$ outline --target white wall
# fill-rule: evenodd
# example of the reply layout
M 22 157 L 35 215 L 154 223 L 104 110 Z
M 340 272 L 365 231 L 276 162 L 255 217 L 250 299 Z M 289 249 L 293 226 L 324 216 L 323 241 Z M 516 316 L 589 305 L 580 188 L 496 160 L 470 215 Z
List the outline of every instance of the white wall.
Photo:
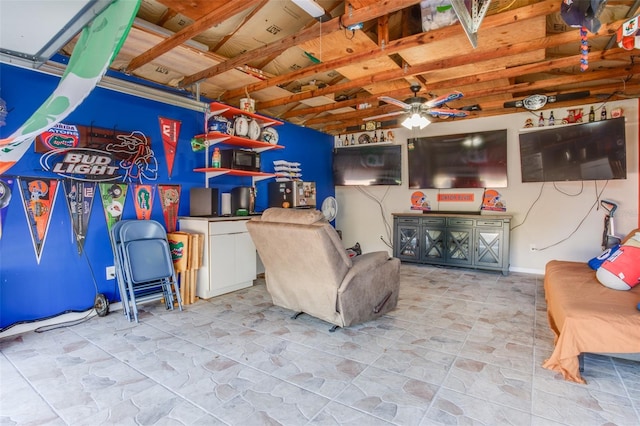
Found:
M 422 130 L 411 131 L 401 128 L 395 130 L 395 143 L 403 145 L 402 186 L 336 187 L 336 196 L 339 208 L 335 227 L 342 231 L 344 246 L 349 247 L 359 241 L 364 252 L 382 250 L 393 251 L 381 239 L 393 243 L 393 227 L 392 213 L 411 212 L 410 195 L 417 190 L 408 188 L 408 173 L 406 143 L 407 138 L 503 129 L 508 129 L 508 188 L 497 188 L 506 204 L 508 214 L 513 216 L 512 221 L 510 270 L 522 272 L 543 273 L 546 262 L 553 259 L 585 261 L 601 252 L 600 246 L 605 212 L 596 200 L 596 185 L 598 193 L 606 186 L 600 198 L 614 200 L 619 206 L 614 218 L 616 234 L 622 236 L 638 226 L 639 187 L 638 182 L 638 100 L 606 102 L 608 112 L 617 107 L 623 108 L 626 119 L 627 161 L 627 180 L 544 183 L 521 183 L 521 177 L 518 135 L 526 119 L 531 117 L 537 124 L 536 113 L 524 112 L 495 117 L 434 123 Z M 426 194 L 433 210 L 479 210 L 484 190 L 420 190 Z M 437 194 L 446 192 L 474 192 L 475 203 L 437 203 Z M 567 115 L 566 109 L 558 109 L 553 112 L 557 120 Z M 537 247 L 538 251 L 530 252 L 531 243 Z M 584 105 L 585 115 L 591 105 Z M 540 199 L 533 204 L 542 189 Z M 601 104 L 593 104 L 598 109 Z

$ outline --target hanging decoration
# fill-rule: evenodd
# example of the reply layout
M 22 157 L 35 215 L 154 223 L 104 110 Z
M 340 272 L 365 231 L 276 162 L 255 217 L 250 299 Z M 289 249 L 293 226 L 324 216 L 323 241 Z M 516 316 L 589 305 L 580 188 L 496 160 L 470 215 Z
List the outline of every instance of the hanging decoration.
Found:
M 582 72 L 586 71 L 589 65 L 588 62 L 589 47 L 587 37 L 587 29 L 583 26 L 580 30 L 581 45 L 580 49 L 581 53 L 580 68 Z
M 159 118 L 160 126 L 166 161 L 167 163 L 169 177 L 171 177 L 175 158 L 181 125 L 181 121 L 160 117 Z
M 74 49 L 66 69 L 56 89 L 22 126 L 6 139 L 0 139 L 0 174 L 4 173 L 18 161 L 32 144 L 35 137 L 47 129 L 60 122 L 76 109 L 96 86 L 117 54 L 128 34 L 142 0 L 117 0 L 98 15 L 83 29 Z
M 4 178 L 0 177 L 0 240 L 2 237 L 2 227 L 6 217 L 7 209 L 11 199 L 13 187 L 14 179 L 10 178 Z
M 167 232 L 175 232 L 177 228 L 177 222 L 181 185 L 158 185 L 158 190 Z
M 63 179 L 63 187 L 68 209 L 70 216 L 73 231 L 79 255 L 82 254 L 87 233 L 88 225 L 96 190 L 96 183 L 79 181 L 72 179 Z
M 26 217 L 38 265 L 39 264 L 49 227 L 52 210 L 55 203 L 57 193 L 58 181 L 54 179 L 47 181 L 40 178 L 25 178 L 21 177 L 19 180 L 19 186 Z
M 154 187 L 151 185 L 137 184 L 133 184 L 133 191 L 132 195 L 134 199 L 134 205 L 136 213 L 137 220 L 148 220 L 151 218 L 151 214 L 153 203 Z
M 103 208 L 107 224 L 108 231 L 110 231 L 113 226 L 116 223 L 121 220 L 124 209 L 124 205 L 126 200 L 126 195 L 128 188 L 128 184 L 116 183 L 100 183 L 99 186 Z

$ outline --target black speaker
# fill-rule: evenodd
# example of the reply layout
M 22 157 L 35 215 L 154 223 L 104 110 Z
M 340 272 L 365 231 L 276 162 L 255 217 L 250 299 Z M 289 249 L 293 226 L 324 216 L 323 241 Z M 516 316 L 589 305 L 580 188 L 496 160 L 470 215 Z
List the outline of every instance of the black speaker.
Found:
M 190 216 L 219 216 L 219 203 L 218 188 L 190 188 Z

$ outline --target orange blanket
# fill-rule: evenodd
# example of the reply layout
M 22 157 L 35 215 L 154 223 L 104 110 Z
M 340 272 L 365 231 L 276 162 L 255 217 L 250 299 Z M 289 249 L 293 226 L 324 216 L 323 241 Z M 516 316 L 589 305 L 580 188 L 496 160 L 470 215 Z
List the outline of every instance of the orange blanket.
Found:
M 550 358 L 544 362 L 543 367 L 561 373 L 565 379 L 580 383 L 586 383 L 580 375 L 578 357 L 579 353 L 640 353 L 640 312 L 636 307 L 640 300 L 640 285 L 628 291 L 613 290 L 601 285 L 596 278 L 595 272 L 585 263 L 552 260 L 546 266 L 544 284 L 549 324 L 555 335 L 555 348 Z

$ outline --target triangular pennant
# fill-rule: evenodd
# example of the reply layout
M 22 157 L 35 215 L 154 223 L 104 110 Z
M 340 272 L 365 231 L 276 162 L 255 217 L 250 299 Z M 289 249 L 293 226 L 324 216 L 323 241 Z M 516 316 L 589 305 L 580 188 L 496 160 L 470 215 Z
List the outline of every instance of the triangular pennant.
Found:
M 2 227 L 5 220 L 7 209 L 11 199 L 13 187 L 14 179 L 8 178 L 0 178 L 0 240 L 2 237 Z
M 57 193 L 58 181 L 54 179 L 49 180 L 37 178 L 20 178 L 19 181 L 20 192 L 23 203 L 26 218 L 28 223 L 37 262 L 39 264 L 48 231 L 52 211 Z
M 160 199 L 167 232 L 174 232 L 177 227 L 177 220 L 181 185 L 158 185 L 158 190 Z
M 64 192 L 72 224 L 72 228 L 78 248 L 78 254 L 82 254 L 85 239 L 87 234 L 88 224 L 91 213 L 93 201 L 95 197 L 96 186 L 96 182 L 87 182 L 70 179 L 64 179 L 63 184 Z
M 108 230 L 109 232 L 114 224 L 121 220 L 124 208 L 128 186 L 127 184 L 119 183 L 100 183 L 99 185 L 102 203 Z
M 151 218 L 151 214 L 153 203 L 154 188 L 152 185 L 142 184 L 133 184 L 133 193 L 134 205 L 136 213 L 137 220 L 148 220 Z
M 168 170 L 169 177 L 171 177 L 172 173 L 180 130 L 181 125 L 181 121 L 160 117 L 159 118 L 162 138 Z

